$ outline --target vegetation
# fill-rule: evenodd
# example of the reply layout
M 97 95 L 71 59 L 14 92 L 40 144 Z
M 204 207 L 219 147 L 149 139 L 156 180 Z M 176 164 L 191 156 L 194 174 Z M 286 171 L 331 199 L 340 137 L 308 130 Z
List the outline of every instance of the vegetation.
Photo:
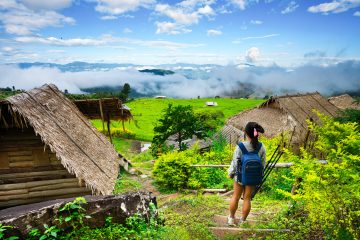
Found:
M 138 140 L 151 142 L 154 135 L 154 126 L 159 119 L 163 110 L 167 108 L 169 103 L 174 106 L 181 105 L 191 105 L 196 115 L 200 112 L 209 112 L 213 113 L 218 111 L 223 113 L 223 115 L 216 119 L 217 125 L 217 129 L 221 127 L 223 122 L 230 117 L 246 109 L 254 107 L 263 102 L 263 100 L 253 99 L 231 99 L 225 98 L 189 99 L 161 99 L 143 98 L 130 101 L 126 104 L 131 108 L 131 112 L 137 122 L 138 127 L 133 123 L 125 122 L 126 133 L 122 133 L 122 126 L 120 122 L 112 121 L 111 124 L 111 130 L 119 135 L 124 135 L 131 134 L 130 138 Z M 208 101 L 216 101 L 219 105 L 215 107 L 206 107 L 204 103 Z M 92 122 L 97 129 L 102 130 L 102 125 L 101 120 L 93 120 Z M 212 125 L 210 120 L 207 124 Z
M 14 95 L 20 93 L 24 91 L 22 90 L 16 90 L 14 86 L 12 88 L 8 87 L 4 88 L 0 88 L 0 100 Z
M 360 130 L 359 125 L 360 127 L 360 110 L 352 109 L 347 109 L 343 111 L 343 115 L 342 116 L 337 118 L 336 120 L 343 123 L 352 122 L 357 122 L 358 124 L 358 129 L 356 130 Z
M 163 110 L 163 115 L 159 120 L 154 128 L 155 135 L 153 139 L 151 149 L 154 156 L 157 156 L 163 153 L 168 151 L 169 146 L 166 145 L 165 141 L 171 136 L 175 135 L 176 140 L 178 144 L 180 152 L 187 149 L 187 145 L 182 142 L 190 137 L 191 139 L 194 134 L 198 135 L 203 132 L 207 132 L 209 129 L 204 126 L 200 120 L 194 113 L 193 109 L 190 105 L 186 106 L 180 105 L 173 107 L 170 103 L 167 108 Z
M 359 227 L 360 211 L 360 178 L 359 174 L 360 166 L 360 136 L 358 130 L 358 124 L 354 123 L 340 123 L 328 117 L 320 115 L 322 121 L 321 125 L 309 122 L 309 128 L 316 135 L 317 139 L 314 145 L 314 149 L 302 149 L 300 155 L 298 156 L 288 152 L 286 158 L 295 163 L 291 173 L 299 182 L 296 195 L 291 195 L 288 191 L 280 190 L 284 195 L 292 200 L 291 207 L 283 212 L 276 221 L 288 228 L 294 230 L 295 234 L 290 235 L 294 239 L 359 239 L 360 235 Z M 319 154 L 325 157 L 327 164 L 323 164 L 316 162 L 316 156 Z
M 133 192 L 138 191 L 142 187 L 140 183 L 132 178 L 127 174 L 125 172 L 121 171 L 117 180 L 115 184 L 114 190 L 114 194 L 123 194 L 129 192 Z
M 223 164 L 231 162 L 232 149 L 228 146 L 222 151 L 212 151 L 201 154 L 196 147 L 182 152 L 171 152 L 161 155 L 155 162 L 153 170 L 153 174 L 158 184 L 164 188 L 171 189 L 188 189 L 211 188 L 229 188 L 230 182 L 227 178 L 226 170 L 218 168 L 195 168 L 190 166 L 194 164 Z

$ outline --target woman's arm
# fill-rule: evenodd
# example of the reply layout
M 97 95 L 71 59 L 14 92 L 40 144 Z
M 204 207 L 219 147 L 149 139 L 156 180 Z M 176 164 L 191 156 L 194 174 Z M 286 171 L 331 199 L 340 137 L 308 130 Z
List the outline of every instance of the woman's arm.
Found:
M 259 152 L 260 157 L 262 161 L 263 166 L 265 167 L 266 165 L 266 149 L 263 143 L 262 146 Z
M 232 178 L 236 175 L 238 159 L 241 157 L 241 151 L 239 147 L 240 146 L 236 146 L 235 151 L 234 151 L 230 167 L 228 170 L 228 175 L 231 179 Z

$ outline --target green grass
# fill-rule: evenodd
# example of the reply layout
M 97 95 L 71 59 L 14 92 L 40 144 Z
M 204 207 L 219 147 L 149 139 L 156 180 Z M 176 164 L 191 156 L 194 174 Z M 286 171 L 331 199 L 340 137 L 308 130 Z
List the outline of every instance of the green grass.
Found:
M 222 98 L 184 99 L 160 99 L 145 98 L 141 99 L 137 99 L 126 104 L 131 108 L 131 111 L 134 116 L 134 120 L 137 121 L 139 128 L 135 126 L 134 122 L 130 122 L 125 123 L 125 128 L 130 134 L 134 134 L 134 139 L 146 141 L 152 141 L 154 133 L 153 130 L 155 124 L 162 114 L 162 110 L 166 108 L 170 103 L 174 105 L 191 105 L 194 109 L 196 111 L 204 109 L 212 109 L 221 110 L 224 114 L 223 121 L 240 112 L 246 109 L 252 108 L 263 102 L 263 100 L 255 99 L 234 99 Z M 122 131 L 122 127 L 121 122 L 113 121 L 111 124 L 111 128 L 113 132 Z M 214 107 L 209 107 L 205 106 L 205 102 L 217 101 L 218 106 Z M 94 120 L 93 123 L 100 131 L 102 128 L 101 120 Z

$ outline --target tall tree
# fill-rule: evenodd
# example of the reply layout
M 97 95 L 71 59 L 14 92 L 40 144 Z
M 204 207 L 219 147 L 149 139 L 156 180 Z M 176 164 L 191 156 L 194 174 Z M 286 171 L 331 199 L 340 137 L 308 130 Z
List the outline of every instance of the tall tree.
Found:
M 204 130 L 199 118 L 195 115 L 193 110 L 191 106 L 184 106 L 182 105 L 174 106 L 170 103 L 167 108 L 163 110 L 163 114 L 154 128 L 154 136 L 152 144 L 152 151 L 153 155 L 157 155 L 165 149 L 166 149 L 165 141 L 172 135 L 177 134 L 177 140 L 180 150 L 181 151 L 186 149 L 186 145 L 182 143 L 184 140 L 192 137 L 197 131 Z
M 125 83 L 121 91 L 122 101 L 125 102 L 128 100 L 131 89 L 129 84 L 127 83 Z

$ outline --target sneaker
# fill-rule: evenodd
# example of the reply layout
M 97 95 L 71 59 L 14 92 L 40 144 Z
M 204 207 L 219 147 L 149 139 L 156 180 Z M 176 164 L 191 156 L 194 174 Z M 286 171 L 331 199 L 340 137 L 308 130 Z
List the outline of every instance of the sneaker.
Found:
M 236 226 L 235 223 L 235 219 L 229 216 L 227 219 L 227 225 L 230 226 Z
M 237 225 L 240 226 L 245 223 L 245 220 L 243 220 L 243 217 L 240 217 L 239 221 Z

